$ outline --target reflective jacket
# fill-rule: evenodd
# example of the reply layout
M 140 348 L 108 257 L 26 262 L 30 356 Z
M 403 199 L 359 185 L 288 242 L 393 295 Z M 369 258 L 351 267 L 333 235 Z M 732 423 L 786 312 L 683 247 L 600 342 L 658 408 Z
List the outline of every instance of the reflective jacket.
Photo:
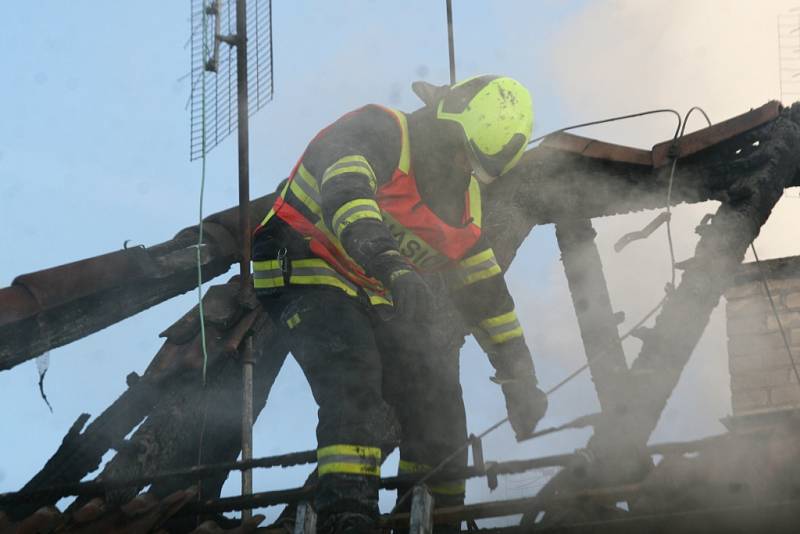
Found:
M 435 214 L 421 198 L 412 168 L 408 128 L 405 115 L 392 109 L 371 105 L 348 114 L 316 135 L 294 168 L 269 212 L 255 231 L 254 258 L 254 285 L 258 291 L 273 291 L 288 285 L 324 285 L 336 287 L 354 297 L 363 291 L 373 304 L 391 304 L 391 296 L 386 287 L 368 272 L 370 257 L 392 249 L 397 250 L 419 271 L 444 273 L 454 298 L 482 344 L 502 344 L 517 338 L 522 342 L 522 332 L 499 265 L 491 248 L 481 236 L 482 209 L 480 186 L 473 176 L 465 193 L 463 213 L 459 227 L 448 224 Z M 267 247 L 268 253 L 259 255 L 259 242 L 279 233 L 278 246 Z M 303 242 L 292 251 L 285 244 L 287 232 Z M 374 236 L 373 241 L 361 239 L 358 246 L 350 245 L 355 234 Z

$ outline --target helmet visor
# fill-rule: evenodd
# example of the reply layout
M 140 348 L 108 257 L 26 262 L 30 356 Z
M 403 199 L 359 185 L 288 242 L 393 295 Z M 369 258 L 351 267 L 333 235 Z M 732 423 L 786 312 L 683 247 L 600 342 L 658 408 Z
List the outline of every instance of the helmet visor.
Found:
M 467 149 L 468 157 L 477 178 L 484 183 L 490 183 L 500 176 L 504 174 L 516 164 L 524 151 L 526 139 L 522 134 L 515 134 L 509 142 L 505 145 L 501 151 L 493 155 L 487 155 L 480 151 L 474 140 L 467 140 Z

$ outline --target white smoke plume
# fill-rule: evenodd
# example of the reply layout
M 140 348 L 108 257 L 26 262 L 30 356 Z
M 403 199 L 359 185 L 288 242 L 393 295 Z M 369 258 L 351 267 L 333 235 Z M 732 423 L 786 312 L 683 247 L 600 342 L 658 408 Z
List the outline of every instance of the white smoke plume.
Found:
M 779 97 L 777 14 L 793 7 L 791 2 L 705 1 L 642 2 L 633 0 L 609 0 L 589 3 L 564 24 L 553 40 L 549 66 L 554 91 L 559 94 L 571 124 L 658 108 L 674 108 L 682 115 L 693 106 L 701 106 L 716 123 Z M 714 312 L 709 326 L 684 373 L 655 434 L 654 440 L 691 438 L 723 431 L 718 419 L 731 413 L 724 306 Z M 654 217 L 655 211 L 594 221 L 614 309 L 626 311 L 627 319 L 620 329 L 622 333 L 662 297 L 664 284 L 670 279 L 668 248 L 663 227 L 646 241 L 634 243 L 617 255 L 612 244 L 625 233 L 641 228 Z M 535 336 L 534 343 L 546 366 L 556 363 L 566 371 L 580 365 L 584 359 L 561 264 L 553 264 L 548 293 L 537 297 L 535 305 L 520 305 Z M 668 115 L 630 120 L 575 132 L 587 136 L 646 149 L 673 136 L 676 119 Z M 800 254 L 800 246 L 790 232 L 799 221 L 797 192 L 789 191 L 779 204 L 755 245 L 763 258 Z M 703 214 L 716 211 L 716 202 L 674 208 L 673 231 L 677 261 L 692 257 L 698 237 L 693 231 Z M 553 403 L 586 406 L 586 397 L 595 395 L 575 387 L 553 398 Z M 700 113 L 688 120 L 687 132 L 707 126 Z M 624 343 L 630 361 L 642 345 L 635 339 Z M 679 163 L 675 181 L 682 180 Z M 556 405 L 555 411 L 573 410 Z

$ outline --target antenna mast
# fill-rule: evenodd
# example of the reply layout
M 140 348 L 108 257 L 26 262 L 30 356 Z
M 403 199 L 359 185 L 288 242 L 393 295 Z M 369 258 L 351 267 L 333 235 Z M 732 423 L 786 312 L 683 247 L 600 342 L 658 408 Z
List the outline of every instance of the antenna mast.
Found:
M 249 183 L 249 116 L 273 97 L 273 82 L 271 0 L 235 0 L 235 12 L 231 8 L 231 2 L 220 0 L 192 0 L 192 98 L 191 159 L 204 158 L 210 150 L 236 128 L 238 144 L 238 164 L 240 272 L 240 294 L 242 303 L 248 302 L 252 294 L 250 266 L 251 258 L 250 198 Z M 253 338 L 247 335 L 240 348 L 243 384 L 242 411 L 242 461 L 252 459 L 253 390 Z M 252 470 L 242 470 L 242 495 L 252 495 Z M 213 43 L 208 36 L 209 20 L 213 16 Z M 242 510 L 242 520 L 252 517 L 252 510 Z M 250 109 L 251 87 L 253 91 L 254 107 Z M 232 109 L 235 94 L 236 114 Z M 221 51 L 220 43 L 229 45 Z M 232 61 L 235 48 L 235 67 Z M 235 92 L 233 73 L 235 68 Z
M 777 18 L 779 73 L 779 80 L 780 100 L 783 101 L 785 97 L 793 99 L 800 95 L 800 8 L 795 8 L 786 13 L 779 14 Z
M 240 254 L 240 295 L 247 295 L 251 290 L 250 270 L 251 250 L 249 211 L 250 200 L 249 189 L 249 132 L 248 109 L 247 33 L 246 18 L 246 0 L 236 0 L 237 97 L 238 119 L 238 165 Z M 242 461 L 249 461 L 252 457 L 253 391 L 253 347 L 252 336 L 248 336 L 244 339 L 241 351 L 243 387 L 242 432 Z M 248 469 L 242 472 L 242 495 L 252 495 L 252 470 Z M 252 518 L 252 509 L 242 510 L 242 520 Z
M 446 0 L 447 27 L 448 31 L 449 70 L 450 74 L 450 86 L 454 85 L 456 82 L 455 55 L 454 46 L 453 21 L 452 0 Z

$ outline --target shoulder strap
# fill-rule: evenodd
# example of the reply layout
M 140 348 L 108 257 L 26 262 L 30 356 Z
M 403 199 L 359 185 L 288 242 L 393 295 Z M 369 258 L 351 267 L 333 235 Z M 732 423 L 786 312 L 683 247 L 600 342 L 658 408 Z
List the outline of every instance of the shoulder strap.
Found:
M 399 125 L 401 132 L 401 152 L 397 168 L 403 173 L 408 174 L 410 170 L 410 146 L 407 119 L 404 113 L 394 109 L 378 105 L 372 105 L 375 107 L 382 110 L 392 116 Z

